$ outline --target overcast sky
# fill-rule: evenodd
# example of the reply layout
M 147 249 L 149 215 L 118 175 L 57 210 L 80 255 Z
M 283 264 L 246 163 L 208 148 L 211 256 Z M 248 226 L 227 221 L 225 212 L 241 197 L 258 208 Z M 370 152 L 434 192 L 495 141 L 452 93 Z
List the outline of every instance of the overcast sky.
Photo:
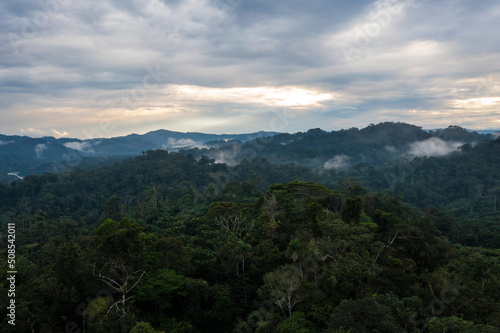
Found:
M 327 130 L 364 126 L 384 121 L 402 121 L 428 128 L 444 127 L 453 124 L 473 129 L 500 128 L 500 2 L 496 0 L 384 0 L 376 1 L 354 0 L 162 0 L 1 0 L 0 9 L 0 134 L 44 135 L 85 138 L 142 133 L 161 128 L 178 131 L 199 131 L 209 133 L 240 133 L 267 130 L 294 132 L 318 127 Z

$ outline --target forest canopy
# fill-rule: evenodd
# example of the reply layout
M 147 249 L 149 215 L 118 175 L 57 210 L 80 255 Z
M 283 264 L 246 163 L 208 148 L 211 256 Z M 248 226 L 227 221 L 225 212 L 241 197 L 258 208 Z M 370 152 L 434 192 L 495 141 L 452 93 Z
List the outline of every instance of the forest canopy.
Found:
M 412 332 L 500 332 L 500 250 L 498 200 L 500 196 L 500 139 L 463 146 L 456 152 L 445 157 L 415 157 L 377 166 L 362 162 L 342 170 L 312 169 L 292 163 L 279 164 L 260 157 L 247 158 L 234 165 L 216 162 L 214 158 L 182 152 L 151 151 L 103 167 L 27 176 L 24 180 L 0 185 L 0 217 L 3 228 L 10 222 L 16 225 L 17 322 L 14 328 L 4 318 L 0 326 L 2 332 Z M 0 283 L 2 304 L 7 304 L 8 280 Z M 7 240 L 4 234 L 1 240 L 3 253 L 6 258 Z M 6 261 L 2 261 L 2 268 L 7 272 Z

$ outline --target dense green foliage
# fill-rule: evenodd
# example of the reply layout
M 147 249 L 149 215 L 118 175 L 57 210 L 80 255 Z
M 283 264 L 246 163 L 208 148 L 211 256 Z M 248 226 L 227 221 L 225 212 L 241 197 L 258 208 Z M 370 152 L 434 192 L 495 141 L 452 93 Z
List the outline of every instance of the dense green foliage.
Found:
M 77 167 L 86 169 L 111 164 L 126 157 L 138 155 L 148 150 L 161 149 L 177 149 L 184 146 L 193 146 L 205 144 L 216 147 L 228 142 L 243 142 L 265 136 L 271 136 L 278 133 L 272 132 L 260 132 L 245 134 L 232 134 L 226 135 L 208 134 L 193 132 L 184 133 L 165 130 L 157 130 L 142 135 L 132 134 L 121 137 L 90 139 L 83 140 L 72 138 L 59 138 L 49 137 L 33 138 L 26 136 L 10 136 L 0 134 L 0 182 L 5 183 L 27 175 L 40 174 L 47 172 L 55 173 Z M 112 132 L 112 127 L 107 128 L 105 124 L 100 124 L 105 127 L 93 132 L 82 132 L 87 137 L 100 136 Z
M 16 223 L 16 298 L 17 324 L 14 329 L 3 317 L 0 332 L 406 332 L 500 332 L 500 139 L 462 145 L 460 150 L 443 157 L 408 157 L 385 163 L 397 150 L 406 150 L 411 140 L 434 137 L 455 141 L 479 140 L 483 137 L 455 127 L 429 134 L 414 126 L 389 123 L 330 133 L 316 130 L 294 135 L 282 134 L 265 143 L 262 138 L 249 143 L 220 143 L 220 151 L 233 149 L 237 160 L 246 146 L 249 157 L 232 166 L 217 162 L 195 150 L 169 153 L 160 149 L 95 169 L 80 168 L 53 174 L 49 173 L 0 186 L 0 221 L 5 231 L 7 223 Z M 352 143 L 368 145 L 353 152 L 350 167 L 309 169 L 304 166 L 354 147 Z M 8 280 L 0 282 L 0 302 L 7 304 Z M 3 232 L 0 252 L 6 258 L 7 240 Z M 303 166 L 268 162 L 291 162 L 294 158 L 304 161 Z M 387 128 L 402 130 L 387 135 Z M 354 158 L 362 155 L 373 164 Z M 5 259 L 0 265 L 7 272 Z
M 444 157 L 424 157 L 409 159 L 402 159 L 389 167 L 381 168 L 375 168 L 366 164 L 360 164 L 338 174 L 337 177 L 356 177 L 361 184 L 374 191 L 391 191 L 400 195 L 403 201 L 411 204 L 422 211 L 426 210 L 429 218 L 433 219 L 438 227 L 448 238 L 457 243 L 476 246 L 500 247 L 500 180 L 500 139 L 479 143 L 473 147 L 467 144 L 461 147 L 459 151 Z
M 315 172 L 293 165 L 275 165 L 258 158 L 230 167 L 205 157 L 197 160 L 190 156 L 162 151 L 149 151 L 143 155 L 103 168 L 27 177 L 24 181 L 0 186 L 2 226 L 15 221 L 17 234 L 17 324 L 14 330 L 4 318 L 0 328 L 3 332 L 206 332 L 500 332 L 500 252 L 490 238 L 474 238 L 474 230 L 465 236 L 466 219 L 452 215 L 441 208 L 415 209 L 400 200 L 406 197 L 390 193 L 370 193 L 353 179 L 332 171 Z M 466 154 L 475 154 L 475 161 L 497 149 L 498 141 L 491 141 L 444 160 L 426 159 L 411 162 L 425 170 L 427 163 L 442 163 L 441 171 L 454 158 L 469 161 Z M 498 179 L 497 165 L 477 175 L 478 179 Z M 355 170 L 362 181 L 374 185 L 367 170 Z M 7 304 L 6 281 L 0 283 L 0 299 Z M 431 194 L 433 178 L 426 183 Z M 495 163 L 498 155 L 486 159 Z M 1 249 L 7 249 L 4 236 Z
M 492 139 L 493 135 L 482 135 L 475 132 L 469 132 L 463 128 L 456 126 L 451 126 L 445 129 L 428 132 L 417 126 L 403 123 L 384 122 L 376 125 L 372 124 L 363 129 L 353 128 L 327 132 L 318 128 L 292 134 L 285 133 L 241 143 L 236 143 L 220 147 L 200 149 L 194 148 L 186 151 L 198 158 L 204 155 L 229 164 L 235 164 L 245 159 L 260 157 L 272 162 L 282 164 L 293 163 L 313 169 L 323 168 L 330 169 L 341 169 L 361 163 L 368 163 L 373 166 L 380 166 L 389 164 L 401 157 L 409 157 L 412 152 L 412 146 L 417 142 L 424 142 L 430 139 L 436 139 L 439 143 L 448 142 L 457 142 L 463 144 L 470 144 Z

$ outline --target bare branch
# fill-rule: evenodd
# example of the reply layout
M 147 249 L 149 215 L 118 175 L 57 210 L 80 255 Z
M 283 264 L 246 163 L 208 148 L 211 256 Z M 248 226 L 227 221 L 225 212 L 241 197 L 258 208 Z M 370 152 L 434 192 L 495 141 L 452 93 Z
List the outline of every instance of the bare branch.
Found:
M 131 299 L 131 295 L 127 296 L 130 291 L 136 287 L 146 273 L 144 270 L 138 270 L 130 273 L 124 265 L 113 261 L 109 261 L 103 265 L 96 275 L 95 268 L 96 264 L 93 265 L 93 276 L 94 276 L 121 294 L 120 298 L 108 308 L 107 315 L 115 306 L 120 320 L 122 322 L 130 310 L 126 303 Z M 132 283 L 137 273 L 141 273 L 140 275 L 130 288 L 128 288 L 129 282 Z M 117 269 L 125 275 L 120 277 Z M 109 273 L 106 275 L 102 272 L 105 270 Z
M 135 284 L 129 289 L 127 290 L 130 291 L 140 282 L 142 278 L 146 273 L 147 272 L 143 271 L 142 272 L 141 276 L 140 276 Z M 139 272 L 141 271 L 136 271 Z

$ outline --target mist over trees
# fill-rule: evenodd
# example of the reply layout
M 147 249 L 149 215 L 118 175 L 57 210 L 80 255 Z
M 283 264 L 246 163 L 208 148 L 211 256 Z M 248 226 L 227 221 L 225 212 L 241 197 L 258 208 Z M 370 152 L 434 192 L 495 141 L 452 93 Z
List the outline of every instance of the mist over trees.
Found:
M 148 150 L 106 166 L 71 169 L 63 172 L 32 175 L 0 186 L 0 220 L 4 229 L 8 223 L 16 223 L 17 317 L 15 328 L 8 324 L 5 316 L 0 326 L 2 332 L 420 332 L 500 332 L 500 139 L 466 131 L 457 127 L 428 132 L 412 125 L 385 123 L 361 129 L 327 132 L 315 129 L 304 133 L 284 134 L 242 142 L 227 142 L 216 149 L 187 149 L 176 152 Z M 0 300 L 7 305 L 7 281 L 0 283 Z M 3 233 L 1 250 L 6 258 L 7 240 Z M 5 259 L 0 266 L 7 271 Z

